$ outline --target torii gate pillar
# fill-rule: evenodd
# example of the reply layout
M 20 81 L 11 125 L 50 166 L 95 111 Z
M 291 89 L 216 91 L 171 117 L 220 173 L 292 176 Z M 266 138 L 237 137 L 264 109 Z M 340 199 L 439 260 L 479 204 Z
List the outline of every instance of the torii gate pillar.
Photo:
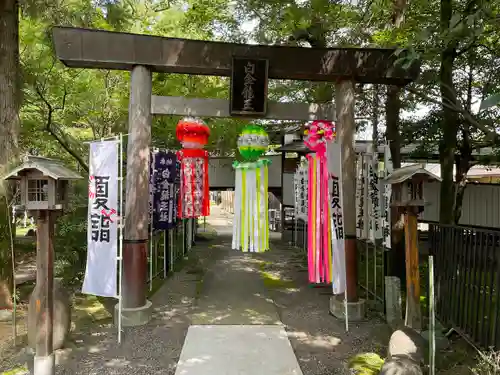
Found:
M 340 139 L 341 145 L 342 169 L 344 228 L 346 273 L 347 301 L 353 303 L 358 301 L 357 292 L 357 265 L 356 224 L 356 211 L 355 200 L 356 182 L 355 169 L 356 157 L 354 145 L 354 136 L 356 129 L 354 112 L 355 108 L 355 97 L 354 82 L 349 80 L 345 80 L 335 84 L 335 97 L 337 124 L 338 128 L 337 133 Z
M 132 68 L 130 76 L 129 119 L 128 130 L 128 144 L 127 149 L 125 206 L 123 263 L 122 300 L 122 325 L 127 326 L 143 325 L 149 321 L 152 304 L 147 299 L 147 273 L 148 226 L 149 198 L 149 146 L 151 142 L 151 125 L 152 121 L 151 108 L 152 84 L 152 72 L 146 67 L 138 65 Z

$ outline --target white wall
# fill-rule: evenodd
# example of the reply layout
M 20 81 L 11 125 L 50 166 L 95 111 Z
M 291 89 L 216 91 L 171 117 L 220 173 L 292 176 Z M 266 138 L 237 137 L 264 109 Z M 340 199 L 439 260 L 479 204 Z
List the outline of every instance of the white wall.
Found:
M 496 228 L 500 228 L 500 185 L 470 184 L 466 187 L 460 224 Z M 209 180 L 211 188 L 234 188 L 234 183 L 235 175 L 232 166 L 233 158 L 225 158 L 211 158 L 209 161 Z M 432 182 L 426 184 L 424 188 L 424 195 L 429 204 L 425 209 L 421 217 L 422 220 L 435 222 L 439 221 L 439 207 L 440 201 L 439 196 L 440 182 Z M 273 155 L 268 157 L 272 162 L 269 168 L 269 187 L 281 187 L 281 155 Z M 285 173 L 283 177 L 284 185 L 284 205 L 294 206 L 293 173 Z
M 228 157 L 209 158 L 209 185 L 212 189 L 223 188 L 234 188 L 235 178 L 235 173 L 232 164 L 234 162 L 234 158 Z M 271 164 L 269 166 L 269 174 L 268 187 L 281 187 L 281 155 L 271 155 L 266 157 L 271 160 Z
M 469 184 L 466 188 L 463 201 L 462 210 L 462 215 L 459 224 L 497 228 L 500 228 L 500 185 L 473 184 Z M 422 215 L 422 220 L 431 221 L 439 221 L 439 212 L 440 196 L 439 192 L 440 186 L 440 182 L 427 183 L 424 187 L 424 193 L 425 199 L 431 204 L 425 208 L 425 210 Z

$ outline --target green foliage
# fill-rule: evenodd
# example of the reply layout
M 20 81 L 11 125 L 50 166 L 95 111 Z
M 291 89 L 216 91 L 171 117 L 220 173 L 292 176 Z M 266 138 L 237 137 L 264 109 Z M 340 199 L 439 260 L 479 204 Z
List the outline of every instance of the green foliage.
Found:
M 378 374 L 384 363 L 384 361 L 378 354 L 374 353 L 361 353 L 363 354 L 358 354 L 353 357 L 349 359 L 349 368 L 355 371 L 356 375 L 373 375 Z
M 350 2 L 337 2 L 326 0 L 212 0 L 189 0 L 182 2 L 174 0 L 67 0 L 63 1 L 25 0 L 21 2 L 20 41 L 23 87 L 23 103 L 20 114 L 21 124 L 20 152 L 30 152 L 61 159 L 73 167 L 86 168 L 87 146 L 81 142 L 128 131 L 129 74 L 125 72 L 71 69 L 64 67 L 54 56 L 50 30 L 53 25 L 66 25 L 195 39 L 240 42 L 255 41 L 261 43 L 320 47 L 341 46 L 385 47 L 396 46 L 407 51 L 406 63 L 416 58 L 422 59 L 422 73 L 418 81 L 402 93 L 403 109 L 412 112 L 423 107 L 428 111 L 424 116 L 408 116 L 400 124 L 403 143 L 422 142 L 417 152 L 424 155 L 442 143 L 444 123 L 443 108 L 446 104 L 459 114 L 457 128 L 457 146 L 462 146 L 468 142 L 472 148 L 489 146 L 499 150 L 498 137 L 485 136 L 485 131 L 494 132 L 500 127 L 499 89 L 500 85 L 500 59 L 498 51 L 500 28 L 500 1 L 480 2 L 460 0 L 448 0 L 454 12 L 448 22 L 441 21 L 441 2 L 422 0 L 407 2 L 404 24 L 397 28 L 389 26 L 394 11 L 392 2 L 385 0 Z M 159 73 L 153 75 L 153 94 L 160 95 L 228 99 L 229 80 L 224 77 L 191 76 Z M 85 243 L 86 201 L 75 201 L 74 211 L 60 219 L 58 231 L 61 264 L 77 264 L 80 273 L 85 257 L 85 249 L 74 244 Z M 331 102 L 333 98 L 333 84 L 274 80 L 269 84 L 269 99 L 285 101 Z M 250 120 L 230 119 L 205 119 L 212 132 L 207 149 L 214 155 L 235 155 L 236 139 L 241 130 Z M 383 113 L 384 89 L 376 90 L 370 85 L 357 85 L 356 112 L 359 130 L 372 123 L 374 112 Z M 175 127 L 179 119 L 173 115 L 154 118 L 152 129 L 153 146 L 175 149 L 180 146 L 175 137 Z M 445 46 L 452 46 L 455 54 L 453 65 L 453 89 L 457 94 L 457 104 L 441 99 L 441 56 Z M 258 121 L 270 134 L 282 131 L 284 123 Z M 241 29 L 244 22 L 252 22 L 255 28 Z M 70 241 L 72 232 L 83 241 Z M 291 128 L 299 129 L 304 124 L 290 123 Z M 483 161 L 494 162 L 496 157 Z
M 56 227 L 54 248 L 56 263 L 56 274 L 63 278 L 63 282 L 68 285 L 79 284 L 83 281 L 83 276 L 85 271 L 87 251 L 87 217 L 88 213 L 87 202 L 87 186 L 85 182 L 80 182 L 72 186 L 73 190 L 71 196 L 70 210 L 60 217 L 57 223 Z

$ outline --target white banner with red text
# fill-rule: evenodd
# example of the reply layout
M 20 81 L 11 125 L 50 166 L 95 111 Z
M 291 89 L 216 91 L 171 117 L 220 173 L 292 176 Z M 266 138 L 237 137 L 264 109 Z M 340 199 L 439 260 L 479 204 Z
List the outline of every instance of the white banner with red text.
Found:
M 117 261 L 118 239 L 118 199 L 119 141 L 110 141 L 94 142 L 90 144 L 89 171 L 88 237 L 87 260 L 85 276 L 82 289 L 82 293 L 106 297 L 117 297 Z
M 329 184 L 328 189 L 330 197 L 330 213 L 332 229 L 332 279 L 333 294 L 340 294 L 346 292 L 346 275 L 345 252 L 344 217 L 343 208 L 342 175 L 342 167 L 341 146 L 339 138 L 334 141 L 327 144 L 327 157 L 329 180 Z

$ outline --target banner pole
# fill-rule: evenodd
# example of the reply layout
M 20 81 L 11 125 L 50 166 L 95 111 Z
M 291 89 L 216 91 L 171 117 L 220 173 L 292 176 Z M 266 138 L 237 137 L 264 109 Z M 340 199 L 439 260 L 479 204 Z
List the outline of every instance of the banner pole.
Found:
M 150 235 L 149 246 L 149 290 L 152 291 L 153 268 L 153 214 L 151 213 Z
M 296 247 L 297 247 L 297 231 L 298 219 L 295 213 L 294 222 L 294 233 L 293 246 Z
M 118 305 L 118 343 L 121 344 L 122 324 L 122 315 L 123 301 L 122 284 L 123 262 L 123 233 L 124 223 L 123 219 L 124 215 L 123 204 L 123 136 L 120 132 L 119 139 L 119 199 L 120 221 L 120 231 L 118 251 L 118 263 L 119 271 L 118 269 L 119 281 L 119 292 L 118 296 L 119 300 Z
M 150 293 L 152 290 L 153 268 L 153 227 L 154 213 L 153 215 L 154 209 L 154 191 L 152 196 L 150 193 L 151 205 L 150 220 L 149 243 L 149 287 Z M 151 165 L 150 170 L 152 174 L 149 179 L 150 184 L 155 182 L 155 150 L 154 148 L 150 155 L 151 159 L 150 161 Z M 150 192 L 153 187 L 150 186 Z
M 164 236 L 164 242 L 163 240 L 164 248 L 163 256 L 164 264 L 164 279 L 168 278 L 167 277 L 167 267 L 168 261 L 167 261 L 169 242 L 169 234 L 168 230 L 164 230 L 163 232 Z
M 168 255 L 170 259 L 169 266 L 169 271 L 173 271 L 174 267 L 174 236 L 176 241 L 177 237 L 177 231 L 175 226 L 171 231 L 169 236 L 168 251 Z
M 345 329 L 347 333 L 349 330 L 348 306 L 347 293 L 347 264 L 346 247 L 344 242 L 344 268 L 345 266 L 344 275 L 345 275 L 344 280 L 344 285 L 345 291 L 344 295 L 345 325 Z M 339 178 L 341 179 L 342 197 L 342 205 L 341 209 L 343 221 L 345 219 L 345 215 L 344 206 L 345 205 L 344 198 L 344 189 L 343 168 L 342 163 L 340 163 L 339 174 Z M 340 155 L 343 156 L 342 145 L 341 147 Z M 344 240 L 345 242 L 345 232 L 344 234 Z
M 429 348 L 429 361 L 430 375 L 435 375 L 435 311 L 435 303 L 434 280 L 434 259 L 432 255 L 428 257 L 429 283 Z

